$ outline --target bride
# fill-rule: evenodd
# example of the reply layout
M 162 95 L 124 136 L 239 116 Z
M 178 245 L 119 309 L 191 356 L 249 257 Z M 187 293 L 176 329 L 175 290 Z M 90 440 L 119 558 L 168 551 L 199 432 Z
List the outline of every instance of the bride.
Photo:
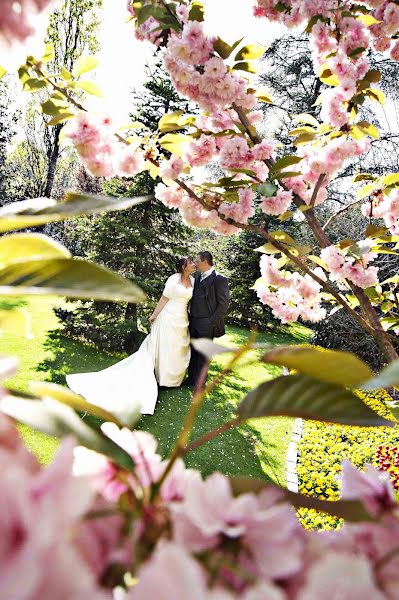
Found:
M 158 385 L 164 387 L 180 387 L 190 360 L 190 341 L 188 325 L 188 305 L 192 297 L 194 281 L 192 274 L 197 270 L 191 257 L 183 257 L 176 262 L 176 273 L 168 278 L 162 295 L 151 317 L 151 332 L 145 339 L 137 352 L 123 360 L 103 370 L 96 372 L 71 374 L 66 376 L 66 382 L 72 391 L 83 396 L 91 403 L 106 409 L 111 406 L 115 409 L 141 405 L 141 414 L 153 414 L 158 396 Z

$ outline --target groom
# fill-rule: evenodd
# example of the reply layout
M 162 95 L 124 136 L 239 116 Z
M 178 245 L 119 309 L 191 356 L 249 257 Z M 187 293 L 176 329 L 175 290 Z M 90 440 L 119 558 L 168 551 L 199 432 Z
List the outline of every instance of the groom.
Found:
M 224 319 L 229 307 L 230 297 L 227 278 L 216 272 L 213 265 L 213 258 L 211 252 L 204 251 L 199 253 L 195 261 L 197 270 L 190 310 L 190 321 L 189 326 L 191 339 L 220 337 L 225 334 Z M 206 360 L 204 356 L 191 347 L 191 358 L 188 370 L 188 377 L 184 383 L 186 385 L 196 385 Z

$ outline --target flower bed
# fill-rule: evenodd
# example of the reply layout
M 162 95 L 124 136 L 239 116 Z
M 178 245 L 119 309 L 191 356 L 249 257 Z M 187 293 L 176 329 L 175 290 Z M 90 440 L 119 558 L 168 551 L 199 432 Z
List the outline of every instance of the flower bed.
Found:
M 337 476 L 341 470 L 341 462 L 347 458 L 357 467 L 362 468 L 367 462 L 379 466 L 376 454 L 379 445 L 396 446 L 399 442 L 399 427 L 389 428 L 364 428 L 330 424 L 310 421 L 305 421 L 302 437 L 298 444 L 298 461 L 297 468 L 300 492 L 307 495 L 329 500 L 337 500 L 339 496 L 339 483 Z M 334 529 L 342 525 L 342 520 L 318 512 L 312 509 L 301 509 L 297 512 L 301 522 L 305 528 L 318 529 Z M 381 416 L 386 416 L 389 412 L 385 403 L 392 400 L 389 394 L 384 390 L 379 390 L 375 392 L 356 392 L 360 397 Z

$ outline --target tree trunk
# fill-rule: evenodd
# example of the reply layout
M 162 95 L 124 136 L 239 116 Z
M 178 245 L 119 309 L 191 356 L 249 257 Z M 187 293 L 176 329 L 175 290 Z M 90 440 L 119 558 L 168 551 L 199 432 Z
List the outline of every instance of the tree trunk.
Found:
M 59 138 L 62 126 L 58 125 L 54 127 L 54 136 L 53 147 L 49 153 L 48 160 L 48 166 L 46 184 L 44 195 L 45 197 L 50 198 L 53 190 L 55 176 L 57 164 L 59 156 Z

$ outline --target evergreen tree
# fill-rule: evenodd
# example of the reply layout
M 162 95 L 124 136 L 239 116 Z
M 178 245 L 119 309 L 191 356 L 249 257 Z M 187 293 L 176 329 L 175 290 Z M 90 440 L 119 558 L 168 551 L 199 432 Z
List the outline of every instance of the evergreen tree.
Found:
M 142 317 L 149 313 L 149 306 L 156 302 L 162 293 L 165 280 L 173 273 L 175 257 L 187 254 L 190 250 L 192 231 L 183 225 L 177 212 L 169 210 L 155 199 L 129 210 L 75 220 L 67 227 L 68 245 L 73 247 L 75 252 L 113 269 L 136 283 L 147 293 L 148 307 L 138 307 L 132 304 L 97 302 L 79 302 L 73 310 L 56 309 L 57 314 L 64 323 L 64 332 L 68 335 L 89 341 L 109 350 L 133 352 L 143 338 Z M 180 99 L 158 64 L 149 75 L 144 92 L 135 96 L 135 110 L 132 118 L 142 122 L 151 129 L 155 129 L 160 118 L 165 112 L 189 109 L 188 103 Z M 129 180 L 115 178 L 102 184 L 103 193 L 117 197 L 123 196 L 130 197 L 153 193 L 157 181 L 150 176 L 148 170 Z M 85 184 L 93 185 L 93 179 L 86 178 Z

